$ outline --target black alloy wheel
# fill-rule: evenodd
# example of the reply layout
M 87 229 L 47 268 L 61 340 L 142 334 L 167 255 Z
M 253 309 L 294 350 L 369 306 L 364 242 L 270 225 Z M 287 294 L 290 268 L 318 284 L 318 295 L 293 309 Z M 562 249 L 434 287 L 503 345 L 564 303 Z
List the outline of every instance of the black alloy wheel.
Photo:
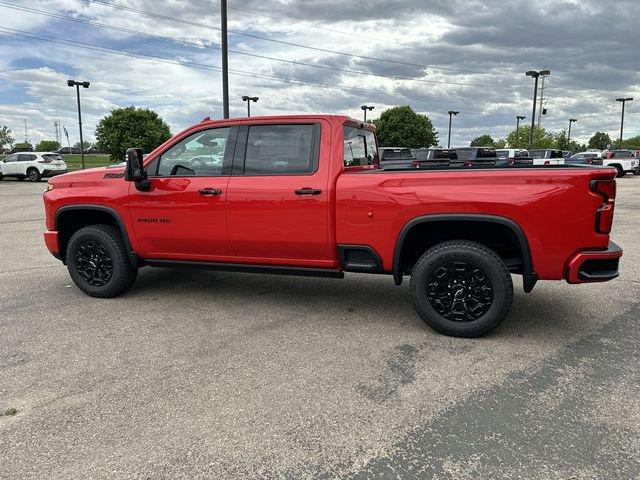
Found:
M 90 285 L 96 287 L 101 287 L 106 285 L 113 275 L 113 262 L 111 257 L 105 247 L 101 245 L 94 240 L 86 240 L 79 244 L 76 251 L 76 267 L 81 277 Z
M 412 269 L 410 289 L 413 303 L 417 313 L 429 326 L 444 334 L 462 337 L 479 337 L 497 328 L 507 316 L 513 300 L 513 286 L 510 274 L 503 261 L 493 250 L 482 244 L 467 240 L 451 240 L 433 246 L 422 255 Z
M 463 261 L 456 261 L 447 263 L 431 273 L 427 281 L 426 295 L 429 302 L 435 311 L 447 320 L 465 322 L 476 320 L 486 314 L 493 301 L 493 287 L 490 279 L 481 269 L 476 266 Z

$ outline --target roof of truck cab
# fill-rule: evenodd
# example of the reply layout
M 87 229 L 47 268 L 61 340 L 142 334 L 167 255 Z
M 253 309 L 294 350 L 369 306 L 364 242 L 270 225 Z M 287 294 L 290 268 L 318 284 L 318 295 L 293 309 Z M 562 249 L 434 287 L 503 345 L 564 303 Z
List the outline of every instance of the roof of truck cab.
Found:
M 233 122 L 231 123 L 246 123 L 266 121 L 291 121 L 313 119 L 322 119 L 333 120 L 343 124 L 346 121 L 364 124 L 362 121 L 345 115 L 321 114 L 296 114 L 294 115 L 257 116 L 245 117 L 240 117 L 225 119 L 211 119 L 208 117 L 204 119 L 199 123 L 212 123 L 212 124 Z M 374 125 L 368 122 L 367 125 L 373 127 Z

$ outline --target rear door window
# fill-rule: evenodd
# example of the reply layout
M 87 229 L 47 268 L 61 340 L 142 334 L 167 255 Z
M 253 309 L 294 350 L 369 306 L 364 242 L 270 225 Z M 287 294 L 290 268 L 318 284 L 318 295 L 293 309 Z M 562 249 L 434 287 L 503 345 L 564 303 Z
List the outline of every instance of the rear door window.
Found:
M 249 127 L 244 166 L 244 175 L 274 175 L 307 174 L 317 171 L 319 148 L 319 126 L 315 124 L 283 124 L 281 125 L 253 125 Z

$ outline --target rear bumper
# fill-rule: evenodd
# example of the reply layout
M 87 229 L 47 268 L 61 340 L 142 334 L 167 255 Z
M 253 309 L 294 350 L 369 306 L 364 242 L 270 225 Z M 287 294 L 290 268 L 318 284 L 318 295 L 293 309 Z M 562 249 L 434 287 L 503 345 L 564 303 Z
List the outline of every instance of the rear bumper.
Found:
M 44 240 L 47 248 L 54 257 L 61 259 L 59 244 L 58 233 L 57 231 L 44 231 Z
M 68 173 L 68 169 L 60 170 L 44 169 L 42 173 L 43 178 L 44 177 L 52 177 L 54 176 Z
M 614 242 L 610 242 L 607 250 L 588 250 L 577 253 L 571 259 L 568 264 L 566 278 L 567 282 L 573 284 L 582 283 L 601 282 L 611 280 L 619 276 L 619 260 L 623 253 L 622 249 Z

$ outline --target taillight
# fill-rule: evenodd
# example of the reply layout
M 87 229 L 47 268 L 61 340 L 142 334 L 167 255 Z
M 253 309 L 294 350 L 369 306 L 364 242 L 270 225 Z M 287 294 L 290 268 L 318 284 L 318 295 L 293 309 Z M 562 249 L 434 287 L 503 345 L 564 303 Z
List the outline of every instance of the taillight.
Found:
M 589 158 L 587 162 L 590 166 L 591 165 L 593 164 L 593 159 L 591 158 Z
M 508 161 L 508 165 L 514 165 L 515 163 L 515 159 L 513 158 L 509 158 Z
M 417 160 L 413 160 L 411 166 L 414 168 L 419 168 L 420 164 L 419 163 Z
M 596 221 L 595 228 L 598 233 L 606 234 L 610 233 L 612 227 L 616 189 L 616 182 L 612 179 L 606 180 L 595 180 L 591 181 L 590 186 L 591 191 L 600 195 L 603 200 L 603 204 L 596 211 Z
M 550 165 L 550 161 L 548 160 L 547 159 L 544 163 L 544 165 Z

